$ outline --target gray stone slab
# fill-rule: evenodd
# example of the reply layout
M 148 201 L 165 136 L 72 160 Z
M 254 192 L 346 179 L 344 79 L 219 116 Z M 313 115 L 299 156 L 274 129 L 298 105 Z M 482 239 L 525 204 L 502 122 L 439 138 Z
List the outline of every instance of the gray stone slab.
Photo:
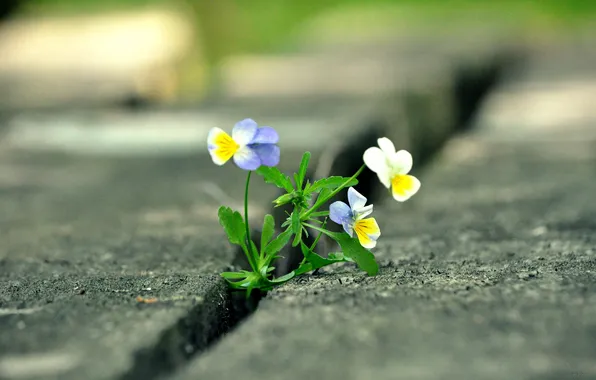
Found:
M 432 71 L 419 86 L 416 81 L 394 93 L 368 97 L 339 97 L 281 100 L 272 98 L 249 101 L 225 99 L 194 110 L 154 110 L 135 113 L 102 111 L 15 113 L 7 118 L 8 129 L 3 133 L 0 172 L 0 263 L 1 377 L 31 379 L 78 379 L 147 378 L 170 372 L 234 323 L 239 314 L 216 273 L 231 263 L 235 253 L 225 240 L 216 219 L 216 208 L 223 203 L 240 210 L 244 178 L 232 164 L 218 169 L 204 153 L 204 138 L 213 125 L 228 129 L 238 120 L 247 116 L 277 128 L 281 135 L 282 171 L 294 171 L 304 148 L 314 151 L 313 165 L 320 176 L 329 171 L 349 176 L 361 164 L 353 161 L 370 142 L 386 134 L 420 158 L 435 150 L 455 129 L 459 104 L 451 70 Z M 258 220 L 268 210 L 276 190 L 254 178 L 251 201 L 251 220 Z M 156 303 L 138 302 L 137 297 L 156 298 Z
M 596 212 L 594 170 L 596 153 L 591 121 L 574 125 L 573 139 L 540 139 L 545 130 L 508 137 L 515 128 L 528 128 L 528 124 L 501 123 L 499 128 L 480 129 L 454 140 L 423 171 L 413 170 L 422 179 L 421 193 L 404 205 L 388 200 L 376 203 L 375 214 L 383 232 L 375 253 L 382 265 L 378 277 L 367 277 L 350 265 L 340 266 L 292 282 L 271 292 L 248 321 L 172 379 L 181 380 L 201 378 L 370 379 L 560 379 L 567 378 L 590 379 L 596 377 L 594 332 L 596 328 L 596 246 L 594 218 Z
M 234 254 L 216 220 L 217 209 L 223 197 L 238 200 L 244 178 L 231 166 L 217 168 L 206 155 L 169 158 L 116 158 L 86 157 L 4 150 L 0 162 L 0 307 L 0 379 L 90 379 L 147 378 L 173 369 L 195 351 L 203 348 L 237 322 L 237 314 L 226 284 L 216 274 L 228 266 Z
M 404 205 L 386 204 L 375 212 L 384 233 L 375 253 L 382 264 L 378 277 L 367 277 L 348 265 L 319 275 L 302 278 L 270 293 L 253 316 L 224 341 L 191 365 L 177 380 L 204 378 L 229 378 L 260 379 L 264 378 L 387 379 L 503 379 L 593 378 L 596 374 L 594 363 L 595 341 L 596 240 L 593 235 L 596 185 L 592 177 L 594 158 L 570 160 L 551 155 L 550 159 L 536 152 L 550 149 L 543 144 L 535 151 L 479 143 L 472 137 L 453 144 L 439 162 L 422 175 L 423 189 L 417 198 Z

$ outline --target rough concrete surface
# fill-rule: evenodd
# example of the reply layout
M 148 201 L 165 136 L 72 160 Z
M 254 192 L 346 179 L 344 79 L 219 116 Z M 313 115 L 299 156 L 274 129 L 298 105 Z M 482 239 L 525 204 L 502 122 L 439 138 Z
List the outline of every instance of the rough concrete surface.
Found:
M 270 293 L 253 316 L 211 350 L 195 360 L 174 379 L 218 378 L 269 379 L 520 379 L 596 379 L 596 203 L 593 198 L 596 193 L 596 138 L 593 132 L 596 117 L 582 117 L 553 129 L 532 123 L 533 113 L 552 111 L 553 102 L 539 102 L 536 108 L 526 92 L 516 93 L 523 119 L 498 118 L 501 109 L 490 102 L 480 116 L 478 129 L 451 141 L 424 171 L 414 170 L 423 182 L 420 193 L 406 204 L 397 204 L 389 199 L 376 205 L 375 214 L 383 232 L 375 253 L 382 265 L 378 277 L 366 277 L 349 264 L 298 279 Z M 554 89 L 545 76 L 540 84 L 548 96 Z M 539 62 L 527 69 L 530 74 L 541 67 Z M 574 100 L 562 98 L 571 108 Z
M 462 140 L 422 175 L 423 189 L 417 198 L 405 205 L 389 203 L 375 211 L 383 234 L 375 253 L 383 265 L 377 278 L 367 277 L 348 266 L 295 281 L 271 293 L 251 318 L 224 341 L 195 362 L 180 379 L 241 377 L 245 379 L 281 378 L 292 379 L 316 378 L 331 379 L 504 379 L 596 379 L 596 323 L 596 239 L 594 222 L 596 185 L 593 181 L 595 153 L 585 158 L 565 159 L 555 154 L 545 157 L 548 146 L 539 146 L 538 152 L 528 151 L 529 146 L 512 147 L 478 143 L 473 136 Z M 461 158 L 470 148 L 477 154 Z
M 215 274 L 227 266 L 233 255 L 232 247 L 226 243 L 216 218 L 214 195 L 204 190 L 204 184 L 219 189 L 236 189 L 238 176 L 214 176 L 205 156 L 154 160 L 147 158 L 140 159 L 76 158 L 64 155 L 3 151 L 0 184 L 0 242 L 0 379 L 98 379 L 131 378 L 147 378 L 172 369 L 194 351 L 202 349 L 236 322 L 226 284 Z M 199 168 L 205 177 L 194 175 Z

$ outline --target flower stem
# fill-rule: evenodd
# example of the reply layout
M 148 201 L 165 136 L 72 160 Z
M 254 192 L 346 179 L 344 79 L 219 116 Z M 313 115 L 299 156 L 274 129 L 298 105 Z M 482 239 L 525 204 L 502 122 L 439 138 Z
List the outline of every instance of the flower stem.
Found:
M 329 231 L 314 225 L 307 223 L 303 223 L 303 225 L 317 231 L 330 237 L 333 237 L 333 233 Z
M 323 232 L 319 232 L 319 233 L 312 244 L 310 248 L 311 251 L 315 251 L 314 250 L 320 239 L 323 234 Z M 321 226 L 321 229 L 324 229 L 327 221 L 327 219 L 326 217 Z M 303 265 L 306 261 L 306 257 L 304 257 L 300 264 L 300 266 Z
M 353 176 L 348 179 L 341 185 L 323 199 L 317 199 L 314 205 L 310 208 L 303 214 L 301 216 L 300 220 L 302 221 L 307 220 L 310 215 L 317 210 L 320 206 L 326 202 L 342 190 L 344 189 L 347 184 L 359 176 L 366 166 L 363 164 Z
M 254 272 L 258 273 L 258 268 L 255 262 L 254 258 L 254 254 L 251 237 L 250 236 L 250 230 L 248 218 L 248 197 L 250 180 L 252 171 L 248 171 L 245 189 L 244 200 L 244 215 L 246 231 L 246 240 L 247 248 L 246 252 L 249 263 Z

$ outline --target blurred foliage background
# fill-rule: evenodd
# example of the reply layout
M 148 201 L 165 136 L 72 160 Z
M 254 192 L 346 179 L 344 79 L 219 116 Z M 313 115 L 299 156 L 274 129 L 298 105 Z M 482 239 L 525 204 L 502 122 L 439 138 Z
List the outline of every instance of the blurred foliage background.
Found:
M 574 32 L 595 24 L 596 2 L 584 0 L 495 0 L 491 1 L 463 0 L 207 0 L 30 0 L 17 3 L 16 17 L 32 18 L 45 17 L 75 17 L 82 15 L 134 12 L 150 9 L 170 10 L 184 16 L 193 30 L 193 45 L 176 68 L 178 96 L 204 94 L 217 87 L 217 66 L 233 55 L 275 53 L 299 50 L 314 43 L 319 45 L 329 39 L 355 41 L 359 39 L 411 33 L 426 34 L 469 32 L 471 27 L 484 28 L 488 25 L 505 30 L 522 38 L 548 38 Z

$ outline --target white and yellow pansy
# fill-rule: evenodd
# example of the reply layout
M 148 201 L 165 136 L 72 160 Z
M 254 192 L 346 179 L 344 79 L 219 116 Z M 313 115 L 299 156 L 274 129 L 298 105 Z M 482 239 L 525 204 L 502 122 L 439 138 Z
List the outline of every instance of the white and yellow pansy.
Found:
M 376 173 L 381 183 L 387 188 L 391 188 L 392 195 L 395 200 L 399 202 L 404 202 L 417 193 L 421 186 L 420 181 L 415 177 L 408 174 L 412 168 L 413 162 L 412 156 L 408 151 L 404 150 L 396 151 L 394 144 L 388 138 L 384 137 L 377 140 L 379 147 L 371 147 L 366 150 L 363 157 L 364 162 L 369 169 Z

